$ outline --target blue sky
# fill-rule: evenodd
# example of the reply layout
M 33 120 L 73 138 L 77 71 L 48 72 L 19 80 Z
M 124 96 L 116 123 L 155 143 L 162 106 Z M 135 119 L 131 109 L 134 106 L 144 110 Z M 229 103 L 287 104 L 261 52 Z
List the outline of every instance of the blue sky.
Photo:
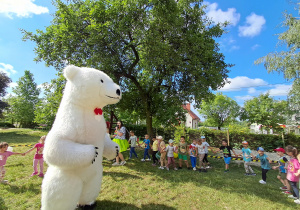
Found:
M 280 27 L 281 23 L 284 19 L 283 14 L 284 10 L 297 16 L 297 12 L 294 9 L 295 5 L 286 0 L 267 0 L 259 1 L 255 0 L 251 1 L 235 0 L 217 0 L 215 1 L 204 1 L 208 6 L 206 10 L 209 18 L 216 22 L 221 22 L 228 21 L 232 24 L 226 28 L 227 33 L 217 40 L 220 44 L 221 52 L 225 54 L 226 62 L 236 65 L 230 69 L 229 77 L 231 84 L 227 84 L 220 91 L 237 101 L 241 106 L 244 101 L 267 91 L 277 99 L 286 99 L 287 93 L 291 86 L 291 82 L 286 81 L 282 75 L 275 73 L 269 74 L 262 65 L 254 65 L 254 61 L 272 51 L 284 49 L 284 47 L 276 47 L 277 41 L 277 34 L 282 32 L 286 29 Z M 0 0 L 0 71 L 6 72 L 12 79 L 11 88 L 15 85 L 19 77 L 23 76 L 25 70 L 30 70 L 33 74 L 38 85 L 48 82 L 55 77 L 56 72 L 53 67 L 46 67 L 43 62 L 37 63 L 33 61 L 35 56 L 34 51 L 35 44 L 29 41 L 25 42 L 21 41 L 22 36 L 20 28 L 30 31 L 34 31 L 37 29 L 43 29 L 50 24 L 55 8 L 51 5 L 51 1 L 39 0 Z

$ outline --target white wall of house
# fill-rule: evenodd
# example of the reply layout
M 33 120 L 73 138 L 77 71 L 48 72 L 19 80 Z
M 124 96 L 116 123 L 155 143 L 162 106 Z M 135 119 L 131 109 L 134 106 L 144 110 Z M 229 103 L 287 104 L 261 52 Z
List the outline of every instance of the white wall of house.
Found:
M 189 113 L 186 113 L 186 117 L 185 126 L 189 128 L 196 129 L 198 128 L 198 120 L 193 120 L 193 119 Z

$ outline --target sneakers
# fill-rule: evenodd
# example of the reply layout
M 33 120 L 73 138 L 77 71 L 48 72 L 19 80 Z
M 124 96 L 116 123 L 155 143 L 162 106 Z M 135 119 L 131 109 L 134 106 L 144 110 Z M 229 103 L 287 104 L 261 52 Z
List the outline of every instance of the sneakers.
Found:
M 290 195 L 287 197 L 295 200 L 297 199 L 297 197 L 292 196 L 294 195 Z
M 266 182 L 262 180 L 260 180 L 259 183 L 262 184 L 266 184 Z
M 285 191 L 286 189 L 287 191 L 287 187 L 285 185 L 284 187 L 280 187 L 280 189 Z
M 293 201 L 297 204 L 300 204 L 300 199 L 297 199 Z
M 177 171 L 179 169 L 175 167 L 174 170 Z
M 247 176 L 251 175 L 248 173 L 243 174 L 246 176 Z
M 149 158 L 147 159 L 145 160 L 147 161 L 151 161 L 151 159 Z
M 195 172 L 197 170 L 195 166 L 193 169 Z
M 117 162 L 116 162 L 111 165 L 113 166 L 117 166 L 121 165 Z
M 201 171 L 207 173 L 207 171 L 208 170 L 204 169 Z
M 41 172 L 38 176 L 43 178 L 44 176 L 43 172 L 42 174 Z
M 229 172 L 229 169 L 225 169 L 224 172 L 225 173 Z
M 212 167 L 208 165 L 206 168 L 207 169 L 213 168 Z
M 2 180 L 1 183 L 3 184 L 7 184 L 8 182 L 8 180 Z
M 183 168 L 182 167 L 178 167 L 179 170 Z
M 256 176 L 256 174 L 254 173 L 249 174 L 252 176 Z
M 142 162 L 145 162 L 145 159 L 141 159 Z
M 292 193 L 291 192 L 287 190 L 288 191 L 284 191 L 282 192 L 283 194 L 292 195 Z
M 121 161 L 120 165 L 125 165 L 126 163 L 125 159 L 124 161 Z
M 31 177 L 38 174 L 38 172 L 33 172 L 31 175 Z
M 163 171 L 164 167 L 160 166 L 159 168 L 158 166 L 158 169 L 162 169 Z
M 169 171 L 169 169 L 170 168 L 166 167 L 166 170 Z

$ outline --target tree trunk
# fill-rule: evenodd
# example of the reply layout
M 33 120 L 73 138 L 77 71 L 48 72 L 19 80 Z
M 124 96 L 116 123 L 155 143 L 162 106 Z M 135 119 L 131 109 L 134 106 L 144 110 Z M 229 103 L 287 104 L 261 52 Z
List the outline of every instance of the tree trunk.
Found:
M 146 121 L 147 129 L 147 133 L 151 139 L 153 136 L 153 131 L 152 120 L 152 116 L 150 106 L 150 102 L 149 104 L 148 99 L 145 103 L 146 107 Z
M 218 130 L 221 130 L 221 128 L 222 127 L 218 126 Z

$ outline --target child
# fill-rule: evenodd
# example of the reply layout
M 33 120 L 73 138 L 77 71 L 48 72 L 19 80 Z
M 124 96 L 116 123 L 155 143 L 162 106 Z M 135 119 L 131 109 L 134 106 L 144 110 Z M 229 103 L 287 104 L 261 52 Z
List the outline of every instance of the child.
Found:
M 170 165 L 173 164 L 174 170 L 179 170 L 176 167 L 174 156 L 174 152 L 176 152 L 176 147 L 174 147 L 173 143 L 175 142 L 171 139 L 169 140 L 169 144 L 166 148 L 165 151 L 167 152 L 168 162 L 166 169 L 169 170 Z
M 235 152 L 232 148 L 232 147 L 227 145 L 227 141 L 226 140 L 222 140 L 222 146 L 214 151 L 214 153 L 215 153 L 222 150 L 223 152 L 224 159 L 225 165 L 225 171 L 224 171 L 225 173 L 229 172 L 229 165 L 231 161 L 231 151 L 233 152 L 235 156 L 237 156 Z
M 137 137 L 135 136 L 133 131 L 130 131 L 130 137 L 128 141 L 129 144 L 129 142 L 131 143 L 130 150 L 130 155 L 129 159 L 133 158 L 132 157 L 132 154 L 134 154 L 137 159 L 138 157 L 138 156 L 135 151 L 135 149 L 137 142 Z
M 280 157 L 278 161 L 279 165 L 278 166 L 274 166 L 271 168 L 275 170 L 279 169 L 279 175 L 278 173 L 277 177 L 279 180 L 284 186 L 279 188 L 282 190 L 284 190 L 283 193 L 288 194 L 292 194 L 291 192 L 289 183 L 287 179 L 286 180 L 287 173 L 286 169 L 288 165 L 288 159 L 284 156 L 285 150 L 282 148 L 278 148 L 273 150 L 276 151 L 278 156 Z
M 158 151 L 158 139 L 157 141 L 156 137 L 153 138 L 152 151 L 152 158 L 153 162 L 152 166 L 156 166 L 157 162 L 158 164 L 158 158 L 157 160 L 156 155 Z
M 270 163 L 272 162 L 268 157 L 268 156 L 264 154 L 264 149 L 262 147 L 258 147 L 257 151 L 258 151 L 259 154 L 255 157 L 255 158 L 260 160 L 261 164 L 262 172 L 262 180 L 259 181 L 259 183 L 264 184 L 266 184 L 266 180 L 267 176 L 266 177 L 267 172 L 271 169 L 271 167 Z
M 243 141 L 242 144 L 243 146 L 242 151 L 238 156 L 242 154 L 243 156 L 244 163 L 244 167 L 246 172 L 245 174 L 246 176 L 253 175 L 251 176 L 256 176 L 256 175 L 252 169 L 250 165 L 251 161 L 251 156 L 254 159 L 255 158 L 251 151 L 248 147 L 248 143 L 247 141 Z
M 8 143 L 6 142 L 1 142 L 0 145 L 0 183 L 1 183 L 5 184 L 9 182 L 7 180 L 3 180 L 5 176 L 6 171 L 5 169 L 5 165 L 8 157 L 12 155 L 25 155 L 21 153 L 16 153 L 8 151 L 7 152 L 8 147 Z
M 167 152 L 165 151 L 166 147 L 165 142 L 164 142 L 162 137 L 160 136 L 158 137 L 161 139 L 159 148 L 160 150 L 160 155 L 161 153 L 160 159 L 161 167 L 160 165 L 159 169 L 164 169 L 164 165 L 166 168 L 167 164 L 166 157 Z
M 207 166 L 206 167 L 207 168 L 211 168 L 210 164 L 207 158 L 208 154 L 208 149 L 209 147 L 212 151 L 212 149 L 208 143 L 207 144 L 205 136 L 201 136 L 201 139 L 205 147 L 205 155 L 203 159 L 203 166 L 205 167 L 205 162 Z
M 145 145 L 144 155 L 143 159 L 140 160 L 142 161 L 148 161 L 152 160 L 150 158 L 149 152 L 150 146 L 150 141 L 149 136 L 147 133 L 145 136 L 145 140 L 144 138 L 143 142 Z M 145 159 L 147 155 L 148 159 Z
M 199 172 L 207 172 L 207 170 L 203 168 L 203 161 L 205 154 L 205 147 L 204 143 L 200 140 L 199 141 L 198 139 L 197 144 L 196 146 L 198 150 L 199 162 Z
M 177 169 L 182 169 L 182 161 L 183 159 L 187 167 L 187 169 L 190 169 L 188 164 L 187 157 L 187 146 L 188 146 L 186 142 L 185 141 L 185 137 L 183 136 L 181 136 L 179 146 L 179 151 L 178 149 L 179 153 L 178 155 L 179 157 L 179 168 Z
M 44 176 L 43 171 L 43 154 L 44 144 L 46 137 L 47 136 L 42 136 L 39 141 L 39 143 L 35 144 L 35 146 L 23 154 L 25 154 L 25 155 L 29 153 L 36 148 L 36 152 L 33 161 L 33 166 L 34 170 L 31 176 L 37 175 L 38 173 L 37 164 L 39 163 L 40 168 L 40 172 L 39 177 L 43 177 Z
M 191 163 L 192 166 L 194 171 L 198 170 L 196 169 L 196 165 L 197 159 L 196 160 L 197 154 L 196 140 L 193 140 L 192 144 L 189 146 L 189 152 Z
M 292 146 L 288 145 L 285 149 L 286 152 L 291 158 L 288 164 L 287 171 L 287 180 L 289 181 L 293 191 L 293 194 L 288 196 L 290 198 L 296 199 L 295 200 L 294 202 L 297 204 L 300 204 L 299 193 L 298 185 L 299 181 L 300 171 L 300 164 L 298 160 L 297 159 L 298 152 L 296 148 Z

